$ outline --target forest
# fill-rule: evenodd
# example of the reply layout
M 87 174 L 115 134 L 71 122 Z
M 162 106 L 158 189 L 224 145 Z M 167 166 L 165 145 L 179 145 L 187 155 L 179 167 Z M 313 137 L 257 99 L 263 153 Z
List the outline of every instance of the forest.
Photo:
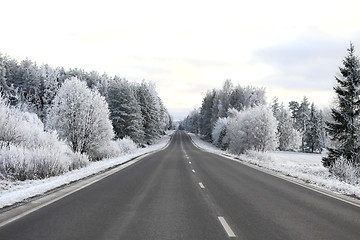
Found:
M 120 155 L 129 148 L 143 147 L 155 143 L 172 124 L 172 119 L 155 89 L 155 84 L 148 82 L 134 83 L 116 76 L 110 77 L 106 73 L 100 74 L 94 71 L 88 72 L 81 69 L 72 69 L 66 70 L 61 67 L 52 67 L 47 64 L 39 66 L 28 58 L 20 62 L 0 53 L 0 178 L 17 180 L 40 179 L 61 174 L 65 172 L 85 166 L 91 161 L 98 161 L 102 159 Z

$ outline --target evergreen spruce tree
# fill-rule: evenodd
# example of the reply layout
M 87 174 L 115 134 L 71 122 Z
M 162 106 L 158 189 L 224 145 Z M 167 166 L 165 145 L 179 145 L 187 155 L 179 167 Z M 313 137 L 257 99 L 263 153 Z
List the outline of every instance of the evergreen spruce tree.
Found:
M 277 97 L 275 97 L 274 96 L 273 101 L 271 108 L 272 107 L 273 114 L 275 118 L 279 121 L 280 109 L 280 105 Z
M 215 90 L 212 91 L 207 93 L 203 100 L 202 105 L 200 112 L 200 117 L 199 121 L 200 125 L 200 133 L 204 138 L 206 140 L 210 142 L 211 142 L 212 136 L 212 131 L 213 127 L 212 122 L 212 111 L 216 94 Z
M 137 94 L 136 92 L 138 102 L 139 102 L 142 115 L 143 119 L 143 127 L 145 135 L 145 143 L 150 145 L 154 143 L 160 136 L 160 132 L 159 121 L 160 117 L 159 112 L 156 106 L 156 101 L 155 97 L 150 90 L 149 85 L 143 82 L 137 87 Z
M 350 44 L 350 48 L 348 50 L 348 54 L 343 61 L 344 67 L 339 68 L 341 75 L 340 77 L 336 77 L 337 84 L 334 88 L 335 92 L 337 95 L 337 106 L 331 109 L 332 122 L 326 122 L 327 127 L 326 129 L 332 140 L 336 140 L 338 144 L 336 148 L 329 148 L 329 155 L 323 158 L 323 166 L 331 168 L 338 159 L 342 157 L 355 165 L 359 163 L 359 155 L 360 151 L 359 140 L 359 133 L 360 95 L 360 65 L 359 58 L 355 54 L 353 44 Z
M 134 87 L 130 83 L 125 80 L 122 80 L 116 77 L 110 84 L 108 91 L 108 101 L 111 114 L 110 115 L 115 133 L 117 138 L 123 138 L 128 135 L 133 141 L 139 144 L 143 144 L 144 140 L 144 132 L 142 124 L 142 120 L 141 109 L 139 104 L 136 98 L 135 91 Z
M 309 119 L 306 126 L 305 135 L 304 137 L 305 145 L 306 150 L 312 152 L 312 153 L 316 151 L 321 153 L 322 149 L 322 137 L 321 126 L 320 117 L 318 113 L 315 108 L 314 103 L 312 103 L 311 108 Z
M 301 137 L 299 132 L 293 127 L 293 123 L 291 118 L 290 113 L 283 105 L 278 103 L 278 99 L 275 97 L 273 100 L 272 109 L 274 117 L 277 119 L 278 123 L 277 129 L 277 133 L 279 144 L 278 149 L 281 151 L 289 150 L 298 148 L 301 142 Z
M 300 104 L 296 101 L 293 101 L 289 102 L 289 107 L 291 114 L 291 116 L 293 123 L 294 128 L 298 131 L 300 131 L 301 127 L 300 127 L 301 125 L 299 121 L 300 111 Z
M 299 130 L 301 134 L 302 138 L 302 142 L 301 146 L 302 152 L 305 152 L 305 140 L 306 128 L 309 120 L 310 114 L 310 110 L 309 108 L 310 104 L 306 96 L 304 96 L 303 100 L 300 105 L 299 110 L 299 117 L 298 121 L 300 129 Z

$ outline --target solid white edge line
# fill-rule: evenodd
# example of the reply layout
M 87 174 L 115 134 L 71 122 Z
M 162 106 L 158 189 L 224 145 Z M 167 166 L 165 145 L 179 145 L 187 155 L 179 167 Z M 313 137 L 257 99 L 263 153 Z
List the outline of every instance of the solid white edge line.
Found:
M 200 187 L 203 189 L 205 188 L 202 182 L 199 182 Z
M 9 218 L 6 220 L 0 223 L 0 228 L 23 217 L 44 207 L 53 203 L 74 193 L 95 183 L 133 164 L 148 156 L 161 151 L 167 148 L 170 144 L 172 137 L 171 137 L 168 143 L 163 148 L 145 153 L 130 160 L 116 167 L 99 174 L 93 176 L 86 180 L 86 178 L 80 179 L 73 184 L 81 184 L 81 182 L 89 180 L 90 182 L 83 185 L 62 195 L 61 195 L 43 203 L 42 203 L 35 207 L 29 209 L 21 213 Z M 30 203 L 35 202 L 50 196 L 51 195 L 61 191 L 59 190 L 49 195 L 46 195 L 38 200 L 32 201 L 26 204 L 32 204 Z M 14 208 L 15 211 L 18 208 Z
M 353 199 L 349 200 L 345 199 L 346 195 L 344 195 L 336 196 L 336 193 L 330 192 L 328 193 L 329 190 L 318 188 L 320 187 L 309 185 L 304 184 L 306 183 L 298 182 L 284 175 L 277 174 L 270 169 L 261 169 L 261 167 L 252 164 L 235 158 L 221 153 L 211 152 L 205 149 L 198 146 L 188 134 L 188 136 L 195 147 L 203 151 L 220 156 L 239 163 L 257 170 L 262 172 L 287 181 L 316 192 L 335 199 L 349 204 L 358 207 L 360 207 L 360 203 L 355 200 L 352 202 Z
M 40 209 L 57 201 L 70 195 L 87 187 L 111 175 L 133 164 L 143 158 L 144 157 L 139 157 L 139 158 L 114 168 L 110 170 L 99 175 L 96 176 L 100 177 L 96 179 L 71 191 L 43 203 L 20 214 L 17 215 L 5 221 L 0 223 L 0 227 L 2 227 L 25 216 Z
M 360 207 L 359 203 L 353 202 L 335 195 L 335 193 L 327 193 L 325 189 L 319 189 L 315 186 L 307 185 L 305 183 L 297 182 L 297 181 L 285 176 L 279 174 L 274 173 L 269 169 L 261 169 L 260 167 L 252 165 L 251 163 L 243 162 L 243 161 L 226 156 L 222 156 L 224 157 L 239 163 L 257 170 L 270 175 L 281 179 L 297 185 L 302 187 L 316 192 L 335 199 L 349 204 L 358 207 Z
M 236 237 L 236 236 L 226 221 L 224 217 L 220 217 L 220 215 L 218 218 L 220 222 L 225 230 L 229 237 Z

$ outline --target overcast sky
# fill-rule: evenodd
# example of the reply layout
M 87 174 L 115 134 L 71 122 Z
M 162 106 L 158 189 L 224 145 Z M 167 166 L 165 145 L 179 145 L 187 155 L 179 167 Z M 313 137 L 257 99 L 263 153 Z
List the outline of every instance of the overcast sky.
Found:
M 335 84 L 334 77 L 337 73 L 351 40 L 360 54 L 360 2 L 356 0 L 327 1 L 317 0 L 251 0 L 217 1 L 183 0 L 179 1 L 165 0 L 115 0 L 82 1 L 72 0 L 51 1 L 29 0 L 0 0 L 1 5 L 0 52 L 20 61 L 28 57 L 39 64 L 47 63 L 54 67 L 61 66 L 67 68 L 82 68 L 87 71 L 93 70 L 123 77 L 138 82 L 144 79 L 156 83 L 158 93 L 175 119 L 183 119 L 192 108 L 200 107 L 205 91 L 221 87 L 224 79 L 231 79 L 235 84 L 261 86 L 267 88 L 267 98 L 269 103 L 275 95 L 287 105 L 287 101 L 294 100 L 301 101 L 304 95 L 317 105 L 327 105 L 332 97 L 332 88 Z

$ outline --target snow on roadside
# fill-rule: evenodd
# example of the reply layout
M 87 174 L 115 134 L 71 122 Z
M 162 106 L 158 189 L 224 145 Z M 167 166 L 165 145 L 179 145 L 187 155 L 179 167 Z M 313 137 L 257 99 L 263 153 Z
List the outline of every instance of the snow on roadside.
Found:
M 68 172 L 62 175 L 40 180 L 14 181 L 0 180 L 0 208 L 12 205 L 16 203 L 35 196 L 43 194 L 51 190 L 70 183 L 87 177 L 105 170 L 107 169 L 125 162 L 144 154 L 161 149 L 167 145 L 170 140 L 170 136 L 174 131 L 170 131 L 159 140 L 157 144 L 152 145 L 146 148 L 141 148 L 132 153 L 115 158 L 102 160 L 103 161 L 92 162 L 86 167 Z
M 282 152 L 278 151 L 262 153 L 260 152 L 250 151 L 246 154 L 243 154 L 239 156 L 230 154 L 217 148 L 213 145 L 200 139 L 198 135 L 189 134 L 196 145 L 210 152 L 229 155 L 235 158 L 248 163 L 259 166 L 266 169 L 271 170 L 278 174 L 289 176 L 304 183 L 313 185 L 320 188 L 332 191 L 333 193 L 346 195 L 354 197 L 360 198 L 360 183 L 353 185 L 339 180 L 330 174 L 327 168 L 322 165 L 321 160 L 324 154 L 299 153 L 297 152 Z

